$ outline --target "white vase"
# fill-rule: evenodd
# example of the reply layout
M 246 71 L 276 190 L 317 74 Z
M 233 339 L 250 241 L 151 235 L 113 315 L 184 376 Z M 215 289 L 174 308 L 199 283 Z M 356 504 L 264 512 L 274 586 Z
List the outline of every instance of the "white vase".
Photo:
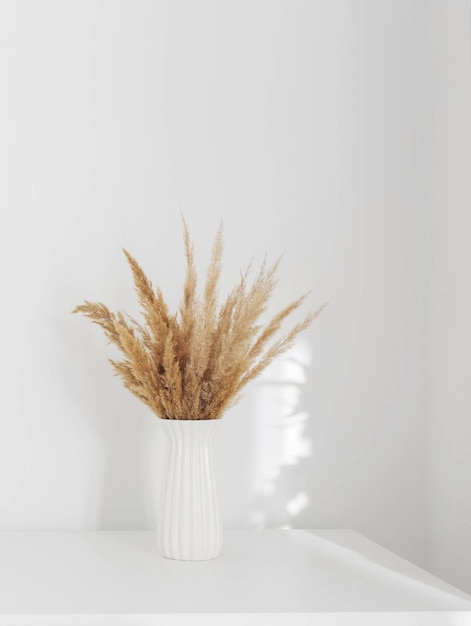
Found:
M 167 451 L 162 489 L 159 531 L 159 546 L 161 554 L 165 557 L 180 560 L 204 560 L 216 558 L 222 549 L 222 526 L 212 453 L 212 441 L 220 420 L 177 420 L 161 419 L 167 438 Z

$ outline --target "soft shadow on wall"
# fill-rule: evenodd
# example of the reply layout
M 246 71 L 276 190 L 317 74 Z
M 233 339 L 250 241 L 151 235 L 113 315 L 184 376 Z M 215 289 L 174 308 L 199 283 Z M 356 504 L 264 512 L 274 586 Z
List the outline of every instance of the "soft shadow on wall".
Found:
M 292 348 L 270 365 L 260 377 L 256 384 L 250 425 L 251 457 L 251 495 L 249 507 L 249 523 L 251 527 L 261 529 L 269 527 L 288 528 L 296 527 L 296 517 L 310 506 L 309 487 L 307 483 L 309 475 L 305 467 L 313 454 L 313 446 L 307 427 L 310 416 L 303 402 L 303 388 L 308 379 L 307 372 L 312 362 L 312 352 L 309 342 L 300 338 Z
M 157 450 L 155 417 L 131 395 L 112 374 L 111 367 L 107 360 L 108 355 L 101 336 L 93 332 L 84 324 L 75 331 L 75 352 L 83 357 L 72 366 L 67 382 L 71 396 L 81 408 L 80 417 L 88 429 L 88 450 L 83 462 L 83 471 L 86 476 L 86 494 L 82 525 L 86 529 L 138 529 L 154 526 L 156 497 L 155 474 L 152 470 L 155 463 L 155 457 L 162 457 L 161 450 Z

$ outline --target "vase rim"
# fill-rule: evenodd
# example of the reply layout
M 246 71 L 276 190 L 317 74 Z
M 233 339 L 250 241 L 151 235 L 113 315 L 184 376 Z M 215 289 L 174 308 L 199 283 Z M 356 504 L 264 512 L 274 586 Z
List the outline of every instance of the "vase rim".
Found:
M 218 421 L 223 418 L 222 417 L 216 418 L 200 418 L 196 419 L 190 418 L 163 418 L 159 416 L 158 416 L 162 421 L 169 422 L 214 422 Z

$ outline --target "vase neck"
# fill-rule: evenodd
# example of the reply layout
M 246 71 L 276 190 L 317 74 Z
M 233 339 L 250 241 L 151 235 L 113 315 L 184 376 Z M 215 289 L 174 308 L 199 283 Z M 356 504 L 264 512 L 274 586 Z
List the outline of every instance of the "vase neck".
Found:
M 163 426 L 169 442 L 174 445 L 180 445 L 203 446 L 207 445 L 212 441 L 213 437 L 219 426 L 219 419 L 207 420 L 178 420 L 162 419 L 161 422 Z

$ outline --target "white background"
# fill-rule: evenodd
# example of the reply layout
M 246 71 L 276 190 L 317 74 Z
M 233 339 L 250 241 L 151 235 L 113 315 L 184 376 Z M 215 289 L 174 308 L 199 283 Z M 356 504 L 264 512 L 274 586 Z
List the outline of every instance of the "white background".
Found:
M 0 529 L 155 528 L 164 448 L 162 426 L 113 378 L 107 358 L 114 355 L 97 327 L 69 312 L 85 298 L 135 313 L 135 298 L 121 247 L 130 249 L 173 306 L 178 306 L 183 275 L 180 209 L 184 213 L 195 240 L 199 270 L 205 271 L 210 244 L 221 219 L 226 230 L 222 296 L 254 256 L 257 262 L 284 254 L 273 311 L 312 288 L 307 309 L 333 301 L 293 350 L 246 390 L 243 400 L 222 419 L 216 449 L 225 527 L 342 527 L 356 530 L 471 592 L 471 434 L 469 382 L 470 325 L 469 268 L 470 26 L 469 1 L 381 0 L 282 0 L 215 2 L 73 1 L 3 2 L 0 6 L 0 263 L 2 284 L 0 383 Z

